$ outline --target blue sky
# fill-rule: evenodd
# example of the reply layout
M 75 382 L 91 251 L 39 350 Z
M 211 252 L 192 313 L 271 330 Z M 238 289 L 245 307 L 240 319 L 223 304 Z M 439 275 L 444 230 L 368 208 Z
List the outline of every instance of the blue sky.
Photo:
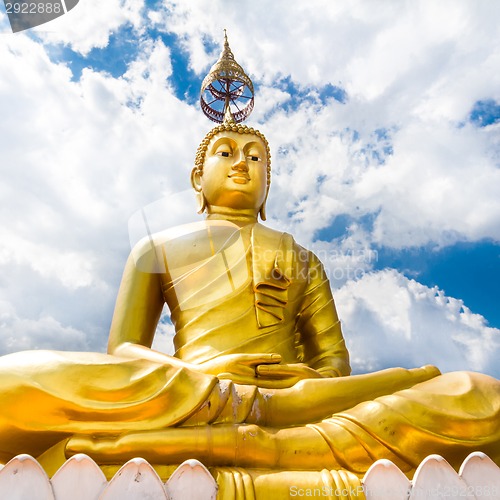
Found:
M 500 248 L 497 243 L 489 241 L 483 241 L 474 243 L 462 242 L 440 249 L 421 247 L 396 251 L 383 247 L 378 250 L 379 259 L 376 268 L 392 267 L 401 270 L 407 276 L 415 279 L 428 286 L 437 286 L 453 297 L 460 297 L 469 308 L 485 317 L 491 326 L 500 327 L 500 311 L 498 307 L 498 298 L 500 294 Z
M 79 5 L 64 17 L 34 30 L 12 35 L 0 5 L 0 45 L 3 56 L 0 104 L 6 113 L 0 119 L 4 207 L 1 213 L 4 249 L 0 263 L 4 268 L 0 298 L 6 320 L 0 335 L 2 352 L 38 347 L 103 350 L 122 266 L 128 250 L 127 220 L 133 212 L 156 199 L 189 188 L 187 181 L 197 143 L 211 126 L 198 108 L 200 82 L 219 54 L 225 27 L 236 58 L 252 77 L 256 90 L 256 107 L 249 121 L 263 131 L 270 141 L 273 158 L 273 183 L 268 209 L 269 225 L 292 232 L 300 243 L 321 255 L 330 277 L 357 371 L 401 364 L 412 365 L 434 362 L 445 369 L 469 368 L 498 374 L 494 356 L 499 352 L 500 212 L 500 33 L 490 3 L 460 1 L 401 3 L 381 2 L 377 9 L 368 1 L 335 2 L 313 1 L 310 6 L 242 1 L 243 17 L 224 0 L 216 0 L 208 10 L 201 0 L 183 4 L 170 1 L 110 0 L 96 18 L 96 0 L 80 0 Z M 167 349 L 172 333 L 167 322 L 158 336 L 162 348 Z M 441 353 L 429 349 L 431 335 L 440 337 Z M 30 282 L 29 305 L 23 289 Z

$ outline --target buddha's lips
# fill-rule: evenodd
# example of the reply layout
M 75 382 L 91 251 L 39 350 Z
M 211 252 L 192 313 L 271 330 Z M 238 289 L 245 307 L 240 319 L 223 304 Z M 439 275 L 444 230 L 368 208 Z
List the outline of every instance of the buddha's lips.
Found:
M 228 176 L 230 178 L 236 182 L 240 182 L 244 181 L 246 182 L 250 181 L 250 178 L 248 174 L 244 173 L 235 173 Z

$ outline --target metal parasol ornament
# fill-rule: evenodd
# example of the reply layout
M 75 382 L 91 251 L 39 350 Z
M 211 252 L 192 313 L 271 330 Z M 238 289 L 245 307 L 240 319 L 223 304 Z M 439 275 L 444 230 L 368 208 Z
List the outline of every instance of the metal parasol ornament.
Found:
M 226 31 L 225 34 L 224 47 L 219 58 L 202 82 L 200 100 L 200 104 L 204 113 L 208 118 L 217 123 L 222 123 L 229 112 L 232 116 L 234 122 L 239 123 L 245 120 L 253 110 L 254 104 L 254 90 L 252 82 L 243 69 L 236 61 L 229 45 Z

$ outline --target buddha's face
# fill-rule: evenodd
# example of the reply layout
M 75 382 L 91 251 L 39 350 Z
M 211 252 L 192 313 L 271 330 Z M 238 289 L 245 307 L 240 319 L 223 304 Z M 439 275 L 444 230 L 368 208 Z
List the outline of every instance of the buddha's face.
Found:
M 266 199 L 267 189 L 267 159 L 266 148 L 262 140 L 258 136 L 227 131 L 214 136 L 209 143 L 202 172 L 194 182 L 198 182 L 205 197 L 208 206 L 224 207 L 239 210 L 254 210 L 258 212 Z

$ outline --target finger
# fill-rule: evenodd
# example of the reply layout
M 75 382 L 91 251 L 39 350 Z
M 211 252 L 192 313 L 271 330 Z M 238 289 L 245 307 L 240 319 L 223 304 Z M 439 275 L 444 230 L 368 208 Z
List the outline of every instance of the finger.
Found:
M 287 365 L 260 365 L 256 367 L 256 372 L 259 377 L 278 378 L 289 377 L 293 376 L 295 377 L 299 376 L 304 375 L 304 371 L 300 368 Z
M 317 378 L 324 378 L 321 374 L 315 370 L 307 366 L 300 364 L 288 364 L 283 365 L 262 365 L 256 368 L 256 372 L 259 377 L 265 376 L 269 378 L 292 377 L 297 377 L 298 379 Z
M 281 363 L 282 359 L 281 355 L 277 354 L 264 354 L 259 353 L 255 354 L 246 354 L 241 356 L 238 360 L 243 364 L 250 366 L 254 366 L 264 364 L 276 364 Z

